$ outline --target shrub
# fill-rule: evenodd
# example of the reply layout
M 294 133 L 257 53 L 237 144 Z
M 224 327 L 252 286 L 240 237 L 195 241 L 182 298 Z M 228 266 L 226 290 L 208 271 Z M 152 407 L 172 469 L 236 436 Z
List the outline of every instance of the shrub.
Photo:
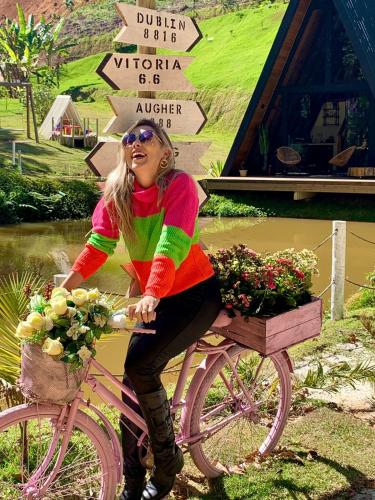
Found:
M 262 217 L 267 216 L 267 213 L 260 209 L 242 202 L 237 202 L 233 199 L 214 194 L 210 196 L 208 201 L 201 210 L 199 214 L 206 216 L 240 217 Z
M 367 275 L 368 284 L 367 282 L 366 286 L 370 288 L 361 288 L 358 292 L 348 299 L 346 306 L 349 311 L 353 311 L 358 309 L 369 308 L 375 308 L 375 270 Z
M 17 173 L 2 170 L 0 174 L 0 223 L 4 224 L 24 221 L 31 222 L 36 221 L 66 219 L 78 219 L 90 216 L 100 195 L 95 183 L 88 181 L 67 180 L 63 181 L 50 180 L 23 176 Z

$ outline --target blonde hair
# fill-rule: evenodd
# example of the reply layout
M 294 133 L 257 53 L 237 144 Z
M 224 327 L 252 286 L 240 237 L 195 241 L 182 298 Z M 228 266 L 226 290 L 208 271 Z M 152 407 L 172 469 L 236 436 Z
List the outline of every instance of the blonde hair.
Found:
M 124 145 L 121 149 L 121 158 L 119 163 L 115 169 L 110 173 L 107 179 L 104 191 L 104 199 L 106 203 L 112 223 L 117 223 L 120 230 L 127 238 L 134 239 L 135 235 L 134 230 L 132 204 L 131 196 L 134 189 L 134 174 L 126 162 Z M 141 119 L 136 122 L 126 131 L 124 135 L 130 133 L 136 128 L 142 126 L 150 127 L 159 139 L 164 147 L 170 150 L 166 166 L 159 169 L 155 183 L 159 187 L 158 204 L 160 204 L 164 192 L 172 179 L 168 175 L 171 171 L 175 170 L 175 162 L 173 146 L 167 134 L 162 127 L 151 120 L 147 119 Z

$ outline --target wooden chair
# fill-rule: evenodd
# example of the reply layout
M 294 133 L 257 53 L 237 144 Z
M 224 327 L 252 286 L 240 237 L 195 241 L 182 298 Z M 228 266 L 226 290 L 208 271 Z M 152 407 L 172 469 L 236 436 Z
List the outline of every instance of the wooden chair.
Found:
M 299 153 L 295 150 L 293 148 L 282 146 L 283 147 L 279 147 L 276 151 L 276 156 L 279 161 L 285 165 L 290 166 L 295 166 L 301 162 L 301 157 Z
M 336 167 L 342 167 L 346 166 L 353 154 L 356 149 L 356 146 L 352 146 L 339 153 L 330 159 L 328 163 Z

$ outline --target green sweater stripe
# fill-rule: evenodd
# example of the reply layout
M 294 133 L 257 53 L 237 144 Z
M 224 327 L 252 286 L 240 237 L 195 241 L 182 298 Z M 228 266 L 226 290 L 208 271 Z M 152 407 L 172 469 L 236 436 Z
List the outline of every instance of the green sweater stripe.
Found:
M 192 240 L 182 229 L 175 226 L 165 226 L 164 224 L 155 252 L 155 256 L 160 255 L 167 256 L 173 260 L 177 270 L 187 256 L 191 247 Z
M 88 243 L 90 244 L 97 249 L 107 254 L 108 255 L 113 255 L 115 249 L 118 241 L 118 239 L 113 239 L 105 236 L 98 233 L 92 232 L 89 239 L 88 238 Z
M 147 217 L 134 217 L 133 221 L 135 233 L 135 239 L 126 241 L 130 256 L 132 260 L 145 261 L 151 261 L 154 256 L 155 249 L 159 240 L 163 224 L 164 214 L 164 208 L 161 212 Z

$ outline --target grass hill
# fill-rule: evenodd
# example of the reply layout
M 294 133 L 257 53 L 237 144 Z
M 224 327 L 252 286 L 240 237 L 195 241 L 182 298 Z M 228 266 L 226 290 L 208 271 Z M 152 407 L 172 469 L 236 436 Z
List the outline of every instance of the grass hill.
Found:
M 208 117 L 208 122 L 199 136 L 194 136 L 194 140 L 211 141 L 212 145 L 202 161 L 207 167 L 211 161 L 225 159 L 242 118 L 277 31 L 286 8 L 285 2 L 268 2 L 256 7 L 249 7 L 200 21 L 199 25 L 204 37 L 189 54 L 196 58 L 186 71 L 186 75 L 198 89 L 194 94 L 160 93 L 158 97 L 193 99 L 200 102 Z M 99 118 L 99 134 L 113 114 L 105 96 L 126 92 L 114 91 L 95 72 L 105 53 L 100 53 L 66 64 L 58 93 L 70 93 L 76 102 L 81 116 L 91 119 Z M 5 109 L 5 102 L 0 100 L 0 126 L 19 128 L 20 116 L 17 117 L 13 126 L 9 111 Z M 85 152 L 69 151 L 70 170 L 74 172 L 77 168 L 82 172 L 85 167 L 81 162 Z M 0 166 L 2 161 L 2 157 L 9 148 L 1 140 L 0 149 Z M 45 162 L 57 148 L 49 150 L 50 143 L 46 142 L 43 147 L 47 147 Z M 38 172 L 44 160 L 39 147 Z M 52 171 L 59 171 L 58 166 L 61 162 L 56 162 Z M 61 171 L 66 171 L 66 167 L 61 166 Z M 185 136 L 185 140 L 193 139 Z M 168 51 L 158 51 L 164 54 Z

